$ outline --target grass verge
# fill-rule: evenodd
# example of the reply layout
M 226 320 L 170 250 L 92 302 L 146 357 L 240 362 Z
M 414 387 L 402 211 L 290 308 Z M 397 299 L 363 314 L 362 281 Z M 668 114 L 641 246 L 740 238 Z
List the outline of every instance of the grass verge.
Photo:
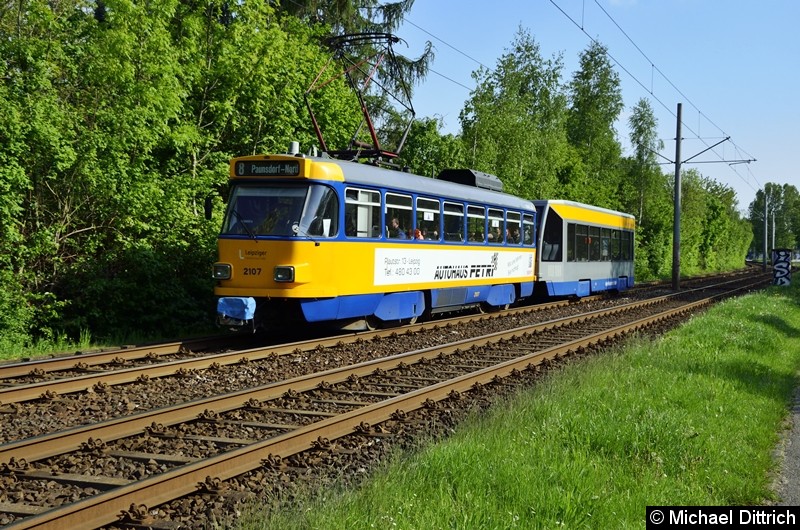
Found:
M 74 341 L 64 337 L 60 337 L 40 340 L 33 344 L 20 344 L 0 335 L 0 361 L 14 361 L 22 359 L 31 359 L 48 356 L 65 352 L 89 349 L 94 347 L 89 332 L 82 332 L 78 340 Z
M 796 386 L 800 362 L 800 291 L 796 283 L 791 288 L 778 288 L 721 303 L 655 342 L 635 339 L 626 347 L 566 367 L 483 416 L 463 425 L 453 437 L 417 453 L 398 456 L 356 491 L 328 492 L 294 500 L 282 510 L 255 509 L 242 520 L 242 528 L 386 529 L 505 528 L 643 528 L 646 505 L 756 505 L 771 501 L 770 476 L 775 466 L 772 456 Z
M 93 338 L 89 331 L 82 331 L 77 341 L 61 336 L 50 339 L 41 339 L 32 344 L 21 344 L 0 335 L 0 361 L 13 361 L 34 359 L 72 354 L 78 351 L 89 352 L 102 349 L 111 349 L 120 348 L 124 345 L 144 345 L 162 342 L 175 342 L 194 337 L 212 336 L 221 333 L 218 328 L 211 327 L 206 330 L 187 332 L 179 335 L 183 339 L 142 334 L 111 338 L 99 341 Z

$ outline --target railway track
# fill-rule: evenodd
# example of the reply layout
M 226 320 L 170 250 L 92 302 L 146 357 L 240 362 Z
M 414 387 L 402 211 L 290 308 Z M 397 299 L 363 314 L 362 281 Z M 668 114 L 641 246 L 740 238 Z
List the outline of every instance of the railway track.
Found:
M 94 423 L 31 438 L 23 438 L 0 445 L 0 522 L 11 528 L 101 527 L 105 525 L 174 527 L 180 523 L 179 511 L 170 507 L 170 520 L 155 518 L 150 508 L 190 494 L 219 498 L 242 490 L 225 482 L 250 473 L 263 474 L 265 469 L 283 472 L 296 455 L 311 452 L 357 452 L 373 446 L 375 440 L 394 437 L 410 416 L 489 385 L 499 385 L 557 359 L 697 310 L 719 298 L 762 286 L 769 278 L 755 275 L 748 284 L 739 279 L 674 294 L 534 323 L 522 323 L 523 311 L 504 317 L 517 320 L 515 327 L 490 332 L 462 338 L 454 325 L 437 327 L 438 335 L 452 339 L 395 353 L 375 346 L 387 338 L 408 342 L 413 332 L 400 336 L 395 332 L 368 340 L 358 337 L 345 346 L 341 341 L 322 350 L 379 348 L 379 356 L 359 363 L 288 377 L 267 384 Z M 490 319 L 476 316 L 475 326 Z M 240 359 L 249 354 L 237 352 Z
M 174 359 L 169 356 L 158 357 L 148 354 L 146 347 L 132 354 L 138 359 L 147 358 L 150 362 L 134 364 L 117 353 L 112 354 L 104 353 L 105 359 L 111 358 L 114 362 L 96 363 L 90 368 L 85 367 L 80 356 L 55 359 L 43 376 L 42 361 L 35 363 L 33 369 L 25 363 L 16 363 L 0 367 L 0 380 L 4 384 L 0 388 L 0 412 L 21 412 L 13 405 L 31 401 L 47 402 L 76 393 L 108 393 L 110 388 L 119 385 L 142 383 L 160 378 L 173 378 L 180 381 L 202 371 L 220 371 L 224 368 L 239 364 L 248 364 L 255 369 L 260 363 L 266 366 L 266 372 L 271 371 L 276 358 L 306 355 L 311 352 L 354 344 L 406 335 L 422 335 L 426 331 L 458 326 L 461 330 L 452 332 L 480 334 L 482 328 L 498 325 L 497 322 L 522 320 L 534 322 L 543 320 L 551 312 L 557 310 L 563 314 L 585 311 L 587 301 L 580 303 L 565 301 L 541 306 L 532 306 L 489 315 L 471 315 L 385 330 L 335 336 L 324 339 L 314 339 L 273 346 L 261 347 L 217 353 L 205 352 L 201 355 L 183 354 L 182 358 Z M 592 301 L 597 304 L 618 304 L 625 300 L 596 298 Z M 69 371 L 64 366 L 72 366 Z
M 342 344 L 388 336 L 399 332 L 412 333 L 434 326 L 444 326 L 452 324 L 468 324 L 488 318 L 481 315 L 464 315 L 452 318 L 387 330 L 331 336 L 327 339 L 313 339 L 272 346 L 274 339 L 266 346 L 243 349 L 246 344 L 254 342 L 253 336 L 218 336 L 175 342 L 70 355 L 61 355 L 50 358 L 0 364 L 0 403 L 7 405 L 40 398 L 51 399 L 56 396 L 148 379 L 184 374 L 193 370 L 205 370 L 214 365 L 222 366 L 238 363 L 245 357 L 250 361 Z M 543 314 L 554 309 L 581 311 L 585 304 L 600 301 L 611 304 L 617 303 L 603 294 L 574 301 L 560 301 L 539 305 L 521 307 L 494 314 L 490 318 L 510 318 Z M 686 283 L 709 284 L 722 280 L 733 281 L 751 274 L 746 271 L 697 279 Z M 665 291 L 660 283 L 635 289 L 635 294 Z
M 196 356 L 203 353 L 231 349 L 241 350 L 247 348 L 247 343 L 255 342 L 252 335 L 224 335 L 136 346 L 132 345 L 71 353 L 63 353 L 35 359 L 26 358 L 19 361 L 8 361 L 0 362 L 0 387 L 24 383 L 26 378 L 43 378 L 49 374 L 64 376 L 74 370 L 79 374 L 105 366 L 116 367 L 138 362 L 149 364 L 160 359 L 170 359 L 182 356 Z M 751 267 L 737 271 L 683 280 L 683 288 L 693 288 L 707 283 L 750 276 L 755 269 Z M 644 284 L 639 284 L 628 290 L 625 294 L 661 290 L 666 293 L 670 288 L 670 282 L 653 282 Z M 295 342 L 298 337 L 286 333 L 279 337 L 270 337 L 270 343 Z M 562 306 L 571 302 L 557 301 L 535 306 L 526 306 L 539 310 Z M 577 303 L 607 298 L 605 294 L 580 299 L 571 303 Z M 341 336 L 355 335 L 357 333 L 346 333 Z M 265 338 L 261 336 L 256 339 L 264 342 Z M 445 323 L 456 319 L 442 319 Z

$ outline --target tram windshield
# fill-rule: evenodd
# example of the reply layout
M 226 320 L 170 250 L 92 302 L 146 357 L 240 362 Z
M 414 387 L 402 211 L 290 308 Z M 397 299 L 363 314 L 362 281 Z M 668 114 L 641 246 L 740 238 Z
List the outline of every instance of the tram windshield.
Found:
M 336 236 L 338 232 L 338 199 L 333 189 L 323 185 L 248 185 L 242 184 L 234 186 L 231 192 L 222 231 L 222 235 L 245 235 L 253 238 L 260 236 L 306 237 L 327 238 Z

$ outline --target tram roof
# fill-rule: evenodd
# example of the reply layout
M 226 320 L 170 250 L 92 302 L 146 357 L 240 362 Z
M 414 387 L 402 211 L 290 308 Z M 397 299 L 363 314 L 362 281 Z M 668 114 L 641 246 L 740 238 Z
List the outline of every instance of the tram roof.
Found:
M 588 204 L 566 200 L 534 200 L 533 203 L 538 209 L 542 210 L 549 205 L 558 206 L 558 205 L 569 206 L 586 210 L 628 218 L 635 219 L 634 215 L 623 212 L 616 211 Z
M 383 168 L 366 164 L 327 158 L 308 157 L 315 162 L 332 163 L 340 167 L 344 176 L 345 183 L 366 185 L 390 189 L 394 191 L 405 191 L 433 197 L 479 203 L 517 209 L 535 210 L 534 202 L 507 193 L 494 191 L 486 189 L 418 175 L 411 173 Z

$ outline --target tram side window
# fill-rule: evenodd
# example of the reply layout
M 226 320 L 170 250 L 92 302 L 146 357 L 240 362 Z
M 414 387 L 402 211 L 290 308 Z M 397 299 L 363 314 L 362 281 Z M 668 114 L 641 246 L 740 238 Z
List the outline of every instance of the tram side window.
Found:
M 590 251 L 590 244 L 589 227 L 585 225 L 575 224 L 575 236 L 574 240 L 575 250 L 575 260 L 581 262 L 589 261 Z
M 567 261 L 572 262 L 577 261 L 576 254 L 576 244 L 577 240 L 576 231 L 576 225 L 573 223 L 568 223 L 567 246 Z
M 461 204 L 446 202 L 444 204 L 444 241 L 464 242 L 464 206 Z
M 485 230 L 486 220 L 485 210 L 483 207 L 468 205 L 467 212 L 467 232 L 469 241 L 475 243 L 484 243 L 486 240 Z
M 379 191 L 354 188 L 347 188 L 345 192 L 345 233 L 347 237 L 367 238 L 372 237 L 380 237 L 381 232 L 380 225 L 380 195 Z
M 339 214 L 338 216 L 339 204 L 337 195 L 334 190 L 326 186 L 310 186 L 307 200 L 303 214 L 299 224 L 300 231 L 305 233 L 310 236 L 319 237 L 333 237 L 337 235 L 338 231 Z
M 542 246 L 539 250 L 542 261 L 562 261 L 562 251 L 561 244 L 563 236 L 563 218 L 552 209 L 550 209 L 547 214 L 546 222 L 542 236 Z M 569 224 L 568 232 L 569 250 L 569 261 L 575 261 L 574 253 L 575 224 Z
M 440 205 L 438 200 L 419 197 L 417 200 L 417 207 L 416 211 L 417 219 L 416 227 L 420 232 L 423 240 L 440 241 Z
M 589 248 L 589 261 L 601 261 L 601 248 L 600 227 L 590 226 L 589 229 L 589 236 L 588 240 Z
M 527 246 L 533 245 L 535 232 L 534 217 L 529 214 L 523 214 L 523 244 Z
M 505 239 L 505 230 L 502 210 L 490 208 L 488 211 L 489 222 L 488 233 L 488 237 L 489 243 L 500 244 L 504 243 Z
M 622 231 L 622 259 L 625 261 L 629 261 L 633 259 L 633 232 L 627 231 Z
M 601 259 L 603 261 L 610 261 L 611 257 L 611 230 L 607 228 L 601 228 L 601 247 L 600 245 Z
M 615 230 L 603 228 L 570 223 L 568 224 L 567 249 L 567 261 L 631 261 L 633 256 L 633 232 L 624 230 Z
M 611 261 L 620 261 L 622 254 L 621 244 L 622 246 L 622 232 L 618 230 L 611 230 Z
M 520 216 L 519 212 L 513 212 L 509 211 L 507 213 L 506 232 L 507 244 L 512 245 L 519 245 L 521 242 L 521 231 Z
M 410 196 L 388 193 L 386 195 L 386 233 L 388 238 L 393 239 L 411 239 L 413 235 L 412 200 Z

